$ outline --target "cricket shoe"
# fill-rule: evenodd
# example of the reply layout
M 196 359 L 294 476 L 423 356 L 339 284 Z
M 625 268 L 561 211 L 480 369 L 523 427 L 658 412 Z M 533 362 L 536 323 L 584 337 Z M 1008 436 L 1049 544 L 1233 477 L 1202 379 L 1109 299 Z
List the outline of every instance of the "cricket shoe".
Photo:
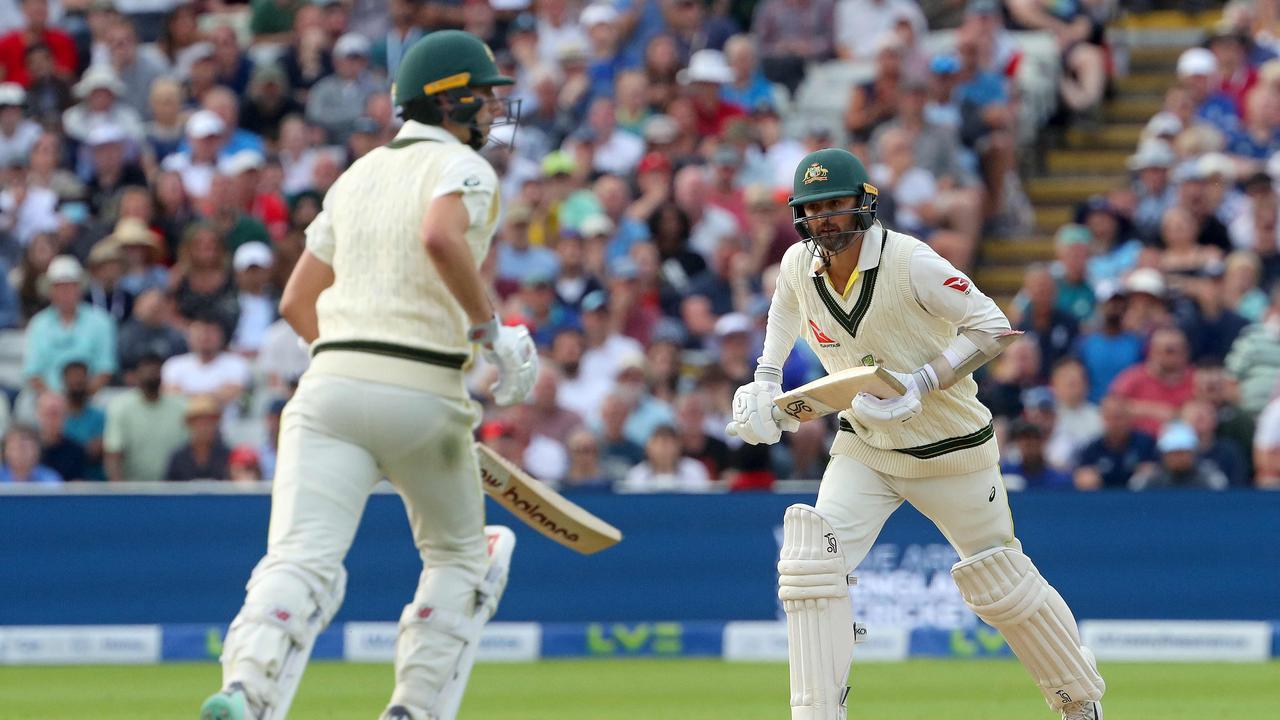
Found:
M 256 720 L 256 716 L 252 713 L 241 683 L 237 682 L 212 695 L 203 703 L 200 713 L 200 720 Z
M 408 709 L 400 705 L 395 705 L 387 708 L 379 720 L 414 720 Z
M 1062 708 L 1062 720 L 1103 720 L 1103 712 L 1100 702 L 1094 701 L 1082 701 L 1080 702 L 1072 703 Z

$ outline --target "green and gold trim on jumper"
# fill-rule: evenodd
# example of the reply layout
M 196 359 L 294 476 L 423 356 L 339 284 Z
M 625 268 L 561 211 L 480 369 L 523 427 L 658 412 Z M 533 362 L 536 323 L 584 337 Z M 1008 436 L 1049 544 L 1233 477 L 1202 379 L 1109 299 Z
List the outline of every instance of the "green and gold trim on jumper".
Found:
M 819 297 L 837 322 L 842 326 L 851 337 L 856 337 L 858 327 L 869 308 L 874 294 L 880 263 L 875 267 L 868 270 L 863 274 L 863 284 L 856 302 L 851 311 L 846 312 L 840 304 L 832 295 L 832 290 L 826 273 L 816 274 L 812 277 Z M 882 238 L 879 254 L 882 263 L 886 238 Z M 856 268 L 850 279 L 856 278 L 858 272 Z
M 915 447 L 893 450 L 922 460 L 931 459 L 957 451 L 981 446 L 994 436 L 994 427 L 991 422 L 986 426 L 972 433 L 942 440 Z M 839 430 L 856 434 L 851 424 L 842 417 L 839 421 Z
M 423 138 L 407 137 L 405 138 L 396 138 L 386 144 L 389 149 L 401 149 L 420 142 L 439 142 L 431 138 Z
M 469 359 L 469 355 L 463 354 L 447 353 L 385 342 L 352 340 L 327 342 L 315 346 L 312 352 L 313 356 L 325 351 L 340 350 L 368 353 L 455 369 L 462 369 Z

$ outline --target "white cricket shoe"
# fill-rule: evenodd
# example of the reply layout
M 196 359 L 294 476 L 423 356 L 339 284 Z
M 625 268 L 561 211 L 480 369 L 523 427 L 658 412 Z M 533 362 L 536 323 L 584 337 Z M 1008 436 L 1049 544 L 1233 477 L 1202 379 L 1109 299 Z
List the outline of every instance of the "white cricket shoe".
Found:
M 1062 708 L 1061 715 L 1063 720 L 1103 720 L 1103 712 L 1100 702 L 1094 701 L 1083 701 L 1070 704 Z

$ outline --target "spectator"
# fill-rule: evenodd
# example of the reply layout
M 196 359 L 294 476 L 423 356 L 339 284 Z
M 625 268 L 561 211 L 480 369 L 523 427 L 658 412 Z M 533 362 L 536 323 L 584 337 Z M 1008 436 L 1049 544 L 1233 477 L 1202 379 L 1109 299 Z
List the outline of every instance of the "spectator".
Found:
M 1196 231 L 1196 221 L 1192 213 L 1181 207 L 1175 205 L 1166 210 L 1161 225 L 1161 243 L 1163 247 L 1160 258 L 1160 269 L 1166 273 L 1179 273 L 1197 270 L 1210 263 L 1220 263 L 1223 256 L 1222 250 L 1216 247 L 1197 244 Z
M 891 34 L 884 34 L 874 40 L 875 54 L 875 70 L 871 79 L 854 88 L 850 95 L 844 116 L 845 127 L 854 142 L 866 143 L 878 127 L 894 118 L 898 110 L 903 92 L 903 49 L 898 45 L 896 37 Z
M 143 356 L 154 355 L 164 360 L 186 352 L 187 348 L 182 332 L 171 324 L 173 313 L 172 300 L 162 288 L 152 288 L 145 291 L 135 299 L 133 316 L 121 326 L 119 333 L 119 366 L 125 368 L 134 367 Z
M 9 428 L 3 437 L 3 464 L 0 468 L 0 484 L 11 483 L 60 483 L 63 479 L 56 471 L 38 462 L 40 455 L 40 448 L 37 433 L 26 426 L 14 425 Z M 37 0 L 26 0 L 31 3 Z
M 56 257 L 49 265 L 48 276 L 51 306 L 37 313 L 28 324 L 23 374 L 30 388 L 37 393 L 62 389 L 62 369 L 69 362 L 79 360 L 89 366 L 95 375 L 89 385 L 96 390 L 106 384 L 116 369 L 116 336 L 115 325 L 108 313 L 81 302 L 84 283 L 84 273 L 79 263 L 71 256 Z
M 264 479 L 257 455 L 252 447 L 241 445 L 231 451 L 228 457 L 228 479 L 234 482 L 258 482 Z
M 175 75 L 180 78 L 186 78 L 189 74 L 190 68 L 199 49 L 200 32 L 197 21 L 197 6 L 193 4 L 179 4 L 171 10 L 165 18 L 160 36 L 157 40 L 156 46 Z
M 557 400 L 561 373 L 553 364 L 546 364 L 541 367 L 528 400 L 537 417 L 537 432 L 553 438 L 567 438 L 572 431 L 582 424 L 583 420 L 576 412 L 560 405 Z
M 253 67 L 252 61 L 241 51 L 236 34 L 236 30 L 229 24 L 221 24 L 212 28 L 208 34 L 209 39 L 213 47 L 213 61 L 216 67 L 216 76 L 218 84 L 229 89 L 237 95 L 242 95 L 247 88 Z
M 1250 41 L 1248 36 L 1229 26 L 1225 27 L 1220 25 L 1208 38 L 1205 45 L 1217 62 L 1218 91 L 1230 98 L 1235 105 L 1238 115 L 1243 115 L 1246 97 L 1255 85 L 1258 79 L 1257 69 L 1250 64 L 1247 55 L 1247 48 Z
M 198 316 L 211 319 L 221 327 L 224 336 L 229 337 L 233 334 L 238 321 L 239 309 L 235 284 L 226 247 L 212 227 L 205 224 L 195 224 L 188 228 L 179 251 L 173 284 L 173 294 L 178 312 L 182 318 L 189 320 Z
M 1224 134 L 1230 133 L 1239 126 L 1239 109 L 1233 99 L 1218 89 L 1219 75 L 1218 61 L 1212 52 L 1203 48 L 1194 47 L 1186 50 L 1179 57 L 1176 68 L 1180 87 L 1186 92 L 1188 100 L 1196 118 L 1208 123 Z
M 697 391 L 682 394 L 676 401 L 677 430 L 682 454 L 687 458 L 691 458 L 702 464 L 709 479 L 713 481 L 719 480 L 730 465 L 730 452 L 726 443 L 720 439 L 707 433 L 705 427 L 707 417 L 705 397 Z
M 708 492 L 713 486 L 702 463 L 692 458 L 682 457 L 679 438 L 674 428 L 668 425 L 661 425 L 654 430 L 646 443 L 645 461 L 630 470 L 624 480 L 614 488 L 619 492 L 635 493 L 640 492 Z
M 1006 188 L 1016 161 L 1016 150 L 1013 133 L 1015 117 L 1010 107 L 1008 94 L 1003 78 L 982 69 L 980 51 L 976 39 L 962 34 L 957 40 L 952 100 L 957 109 L 962 142 L 978 154 L 987 191 L 985 218 L 994 218 L 1004 211 Z
M 1187 341 L 1181 330 L 1174 328 L 1162 328 L 1153 334 L 1147 359 L 1143 364 L 1129 368 L 1120 374 L 1112 384 L 1109 393 L 1127 401 L 1133 413 L 1135 427 L 1154 436 L 1159 433 L 1162 425 L 1175 417 L 1194 392 L 1193 373 L 1188 361 Z
M 872 60 L 878 47 L 877 40 L 889 33 L 897 23 L 904 20 L 909 23 L 917 35 L 925 34 L 928 27 L 917 0 L 843 0 L 836 3 L 833 18 L 838 52 L 842 58 L 864 61 Z
M 1099 295 L 1100 304 L 1096 328 L 1081 336 L 1076 351 L 1088 375 L 1089 403 L 1099 403 L 1116 377 L 1124 370 L 1139 363 L 1142 358 L 1143 338 L 1125 328 L 1125 319 L 1129 296 L 1112 282 L 1102 286 Z
M 1223 282 L 1224 266 L 1220 261 L 1204 265 L 1196 274 L 1179 279 L 1179 286 L 1185 299 L 1176 306 L 1179 324 L 1190 342 L 1192 363 L 1221 365 L 1233 343 L 1249 322 L 1224 304 Z
M 336 144 L 345 143 L 354 123 L 362 114 L 367 98 L 380 89 L 368 70 L 370 48 L 369 41 L 360 35 L 350 33 L 340 37 L 334 47 L 334 74 L 324 77 L 311 88 L 306 105 L 306 119 L 325 129 L 330 141 Z
M 192 319 L 187 330 L 188 353 L 165 360 L 162 374 L 165 393 L 189 396 L 210 396 L 220 405 L 224 406 L 237 401 L 250 383 L 250 368 L 245 358 L 225 350 L 225 338 L 221 326 L 213 320 L 198 317 Z
M 304 5 L 295 11 L 293 29 L 288 44 L 281 57 L 281 62 L 289 78 L 289 85 L 299 102 L 306 102 L 308 91 L 322 78 L 328 76 L 333 72 L 332 56 L 330 52 L 331 44 L 323 25 L 323 10 L 319 7 Z
M 218 66 L 213 45 L 206 41 L 201 41 L 192 46 L 189 70 L 185 78 L 184 93 L 188 106 L 200 107 L 208 93 L 220 87 L 218 83 Z
M 1102 399 L 1100 410 L 1102 435 L 1084 447 L 1080 454 L 1073 481 L 1078 490 L 1120 489 L 1128 487 L 1129 481 L 1134 475 L 1153 473 L 1159 460 L 1156 451 L 1156 442 L 1153 437 L 1134 428 L 1132 415 L 1127 400 L 1113 395 Z
M 163 170 L 179 174 L 181 181 L 181 186 L 186 196 L 200 200 L 208 194 L 216 171 L 216 164 L 223 140 L 222 135 L 225 129 L 225 122 L 216 114 L 207 110 L 193 112 L 184 125 L 189 148 L 166 157 L 161 164 Z M 166 203 L 160 203 L 163 209 Z
M 290 115 L 303 114 L 305 109 L 289 92 L 286 74 L 277 64 L 262 64 L 256 66 L 250 79 L 245 103 L 241 112 L 241 124 L 244 129 L 261 137 L 274 141 L 278 139 L 280 125 L 284 118 Z
M 38 124 L 24 117 L 24 108 L 27 100 L 25 91 L 20 85 L 10 82 L 0 83 L 0 166 L 8 167 L 18 163 L 25 163 L 37 139 L 42 131 Z
M 804 77 L 805 68 L 808 63 L 825 61 L 835 56 L 836 42 L 835 3 L 831 0 L 762 0 L 756 7 L 751 29 L 761 44 L 762 68 L 769 81 L 782 83 L 793 95 Z
M 1049 465 L 1045 456 L 1045 431 L 1039 426 L 1026 420 L 1018 419 L 1012 425 L 1009 432 L 1019 451 L 1019 460 L 1015 462 L 1006 461 L 1001 463 L 1000 471 L 1008 490 L 1047 489 L 1054 490 L 1069 489 L 1072 481 L 1068 474 Z
M 540 348 L 547 348 L 557 333 L 566 327 L 574 327 L 580 322 L 576 312 L 558 300 L 556 295 L 553 276 L 540 274 L 527 276 L 516 299 L 523 316 L 530 327 L 533 338 Z
M 74 104 L 71 84 L 55 65 L 53 56 L 49 47 L 41 42 L 28 45 L 25 54 L 25 63 L 28 71 L 29 81 L 26 87 L 27 111 L 32 120 L 46 127 L 59 123 L 65 111 Z
M 256 456 L 261 480 L 273 481 L 278 453 L 281 416 L 286 405 L 286 401 L 282 399 L 274 399 L 269 405 L 264 416 L 265 432 L 263 439 L 256 447 Z
M 609 491 L 613 483 L 603 470 L 600 460 L 601 450 L 599 440 L 586 428 L 580 428 L 573 431 L 567 438 L 566 447 L 569 457 L 569 465 L 561 484 L 561 489 L 568 491 Z
M 1102 97 L 1107 81 L 1106 52 L 1102 46 L 1104 28 L 1089 16 L 1089 8 L 1082 3 L 1061 4 L 1042 0 L 1006 0 L 1006 6 L 1012 19 L 1022 28 L 1034 30 L 1049 30 L 1056 39 L 1062 62 L 1058 91 L 1059 98 L 1068 110 L 1080 114 L 1094 109 Z
M 279 319 L 270 325 L 264 334 L 262 345 L 256 360 L 256 370 L 258 375 L 264 379 L 266 391 L 277 397 L 289 396 L 289 386 L 298 380 L 309 364 L 310 357 L 308 348 L 302 343 L 294 330 L 284 319 Z
M 124 258 L 119 246 L 110 240 L 102 240 L 97 243 L 89 255 L 88 267 L 90 279 L 83 299 L 88 304 L 105 312 L 118 324 L 128 320 L 131 315 L 134 297 L 120 286 L 124 270 Z
M 26 179 L 30 187 L 46 189 L 54 193 L 60 203 L 59 211 L 62 217 L 76 224 L 82 224 L 87 218 L 78 217 L 82 209 L 87 217 L 87 206 L 82 202 L 85 192 L 84 184 L 74 173 L 59 166 L 63 155 L 61 141 L 58 135 L 50 132 L 43 132 L 36 140 L 32 147 L 28 160 Z
M 52 234 L 41 233 L 34 236 L 23 251 L 17 267 L 10 270 L 8 277 L 9 285 L 16 291 L 20 314 L 21 325 L 49 306 L 49 291 L 46 278 L 47 271 L 57 252 L 57 242 Z
M 1227 478 L 1230 485 L 1234 487 L 1248 486 L 1250 483 L 1243 451 L 1230 440 L 1219 438 L 1217 434 L 1218 413 L 1215 406 L 1210 400 L 1195 398 L 1188 402 L 1183 408 L 1180 419 L 1195 432 L 1197 440 L 1196 451 L 1200 459 L 1211 461 Z
M 168 274 L 160 263 L 165 254 L 162 239 L 141 220 L 133 217 L 121 217 L 111 235 L 100 242 L 110 243 L 120 248 L 124 262 L 124 273 L 119 282 L 120 289 L 136 298 L 147 290 L 164 289 L 168 283 Z
M 261 157 L 247 150 L 239 154 L 228 157 L 219 162 L 219 173 L 212 178 L 206 202 L 205 219 L 223 239 L 227 249 L 233 252 L 248 242 L 271 243 L 271 237 L 262 222 L 252 216 L 244 206 L 240 198 L 239 176 L 255 173 L 262 162 Z
M 66 398 L 55 392 L 47 391 L 39 395 L 36 406 L 36 414 L 38 433 L 41 447 L 40 464 L 57 472 L 64 480 L 86 480 L 86 454 L 84 448 L 78 443 L 65 436 L 64 430 L 67 414 Z
M 152 83 L 159 79 L 167 73 L 167 64 L 158 50 L 151 46 L 139 47 L 137 33 L 133 23 L 126 20 L 113 22 L 105 34 L 109 53 L 108 64 L 122 84 L 121 100 L 139 114 L 147 114 Z
M 239 319 L 230 346 L 239 353 L 253 357 L 261 347 L 267 329 L 276 319 L 276 294 L 268 284 L 273 261 L 272 252 L 266 244 L 256 241 L 250 241 L 236 249 L 233 261 L 238 291 Z
M 1197 457 L 1197 437 L 1195 431 L 1185 423 L 1177 421 L 1168 424 L 1161 433 L 1157 445 L 1160 455 L 1160 464 L 1156 470 L 1136 473 L 1128 483 L 1131 490 L 1186 488 L 1196 488 L 1220 490 L 1228 488 L 1228 478 L 1212 461 Z
M 1102 434 L 1103 428 L 1102 418 L 1097 406 L 1087 400 L 1088 385 L 1083 365 L 1075 358 L 1067 358 L 1055 365 L 1051 374 L 1050 385 L 1054 401 L 1056 421 L 1047 445 L 1047 456 L 1054 467 L 1068 471 L 1074 468 L 1083 449 Z
M 77 142 L 85 142 L 95 127 L 105 125 L 116 126 L 130 143 L 140 143 L 145 137 L 141 116 L 139 112 L 125 103 L 121 98 L 126 89 L 112 70 L 103 66 L 93 66 L 88 69 L 74 87 L 74 94 L 79 102 L 65 111 L 62 117 L 62 123 L 66 135 Z
M 1040 382 L 1048 381 L 1048 370 L 1071 351 L 1078 333 L 1078 323 L 1073 316 L 1059 309 L 1056 283 L 1049 268 L 1043 265 L 1036 265 L 1029 268 L 1024 278 L 1024 288 L 1020 296 L 1020 312 L 1016 313 L 1015 329 L 1029 331 L 1038 343 L 1042 362 Z
M 25 60 L 26 49 L 40 43 L 49 49 L 57 72 L 70 77 L 77 71 L 77 55 L 74 42 L 63 30 L 50 26 L 48 0 L 21 0 L 20 5 L 25 27 L 10 32 L 0 38 L 0 67 L 6 80 L 26 87 L 31 80 Z
M 1242 126 L 1228 137 L 1225 150 L 1236 163 L 1247 163 L 1267 160 L 1276 150 L 1280 149 L 1280 96 L 1273 89 L 1259 87 L 1249 93 L 1247 107 Z
M 1272 391 L 1280 375 L 1280 285 L 1272 287 L 1270 295 L 1271 302 L 1261 321 L 1247 326 L 1238 336 L 1224 362 L 1226 369 L 1239 382 L 1240 407 L 1255 418 L 1272 397 Z
M 1077 223 L 1086 226 L 1093 235 L 1094 240 L 1092 257 L 1088 260 L 1088 276 L 1094 285 L 1105 281 L 1120 281 L 1124 275 L 1136 266 L 1143 247 L 1138 239 L 1131 237 L 1126 219 L 1120 211 L 1105 196 L 1092 196 L 1077 210 L 1075 218 Z
M 219 158 L 229 158 L 249 150 L 261 157 L 265 153 L 266 149 L 260 136 L 244 128 L 241 120 L 239 95 L 224 87 L 214 87 L 201 97 L 201 107 L 217 116 L 222 121 L 223 129 L 220 133 Z
M 67 363 L 63 370 L 63 385 L 65 394 L 67 417 L 62 429 L 67 438 L 84 448 L 86 462 L 85 479 L 96 480 L 105 480 L 103 461 L 103 435 L 105 427 L 105 412 L 93 404 L 88 367 L 82 362 Z
M 197 395 L 188 399 L 184 413 L 185 421 L 189 436 L 188 442 L 173 453 L 169 460 L 164 479 L 169 481 L 226 480 L 230 478 L 229 469 L 230 451 L 222 440 L 219 425 L 222 407 L 215 396 Z
M 631 401 L 620 390 L 616 389 L 604 397 L 600 407 L 600 428 L 598 433 L 601 444 L 601 467 L 604 474 L 612 483 L 620 482 L 631 468 L 642 462 L 644 458 L 644 448 L 627 437 L 625 430 L 633 406 Z
M 91 129 L 83 140 L 90 151 L 91 169 L 86 185 L 87 199 L 93 212 L 101 216 L 109 222 L 113 220 L 107 213 L 115 211 L 120 193 L 125 187 L 146 186 L 147 179 L 141 168 L 125 160 L 126 144 L 129 140 L 121 128 L 110 124 L 98 124 Z
M 372 66 L 379 69 L 388 77 L 395 78 L 401 57 L 426 33 L 419 23 L 423 3 L 419 0 L 390 0 L 387 4 L 387 13 L 390 26 L 383 37 L 375 41 L 371 49 Z
M 620 175 L 630 174 L 634 171 L 645 151 L 644 142 L 636 135 L 616 127 L 616 106 L 609 96 L 600 96 L 591 101 L 588 111 L 585 124 L 580 132 L 589 132 L 593 139 L 592 168 L 597 172 Z
M 1150 268 L 1140 268 L 1131 272 L 1125 280 L 1124 287 L 1128 297 L 1125 321 L 1126 328 L 1148 341 L 1157 329 L 1169 326 L 1174 322 L 1169 310 L 1168 297 L 1165 280 L 1158 270 Z
M 1080 225 L 1070 224 L 1061 227 L 1056 233 L 1054 247 L 1057 260 L 1051 268 L 1056 284 L 1056 308 L 1074 317 L 1077 322 L 1083 322 L 1093 316 L 1096 299 L 1093 289 L 1087 279 L 1087 265 L 1093 237 L 1088 228 Z
M 1218 203 L 1214 201 L 1210 185 L 1212 179 L 1211 169 L 1196 161 L 1186 161 L 1175 170 L 1173 178 L 1178 185 L 1175 206 L 1188 210 L 1194 221 L 1197 242 L 1201 245 L 1215 247 L 1224 254 L 1232 250 L 1227 228 L 1216 215 Z
M 1011 419 L 1020 416 L 1023 411 L 1021 396 L 1024 389 L 1039 384 L 1042 363 L 1037 338 L 1024 336 L 1011 343 L 999 357 L 980 387 L 979 400 L 999 419 Z
M 583 299 L 588 293 L 602 289 L 601 282 L 587 270 L 583 237 L 591 238 L 602 245 L 613 230 L 612 222 L 605 215 L 592 215 L 585 219 L 580 226 L 581 236 L 574 233 L 563 234 L 556 245 L 556 251 L 559 270 L 556 275 L 555 290 L 558 299 L 563 305 L 579 311 Z
M 721 135 L 729 121 L 745 115 L 745 109 L 726 101 L 722 95 L 721 89 L 734 81 L 734 74 L 720 50 L 702 49 L 692 55 L 687 69 L 680 71 L 678 79 L 691 103 L 697 126 L 698 137 L 709 137 Z M 812 0 L 790 0 L 807 3 Z M 779 0 L 765 0 L 770 3 Z
M 183 110 L 184 92 L 182 84 L 170 77 L 161 77 L 151 84 L 148 91 L 148 119 L 144 126 L 145 140 L 150 162 L 158 162 L 177 152 L 183 144 L 185 130 Z
M 721 97 L 727 102 L 749 111 L 754 111 L 761 108 L 774 106 L 774 88 L 761 70 L 759 65 L 755 40 L 748 34 L 738 34 L 728 39 L 723 47 L 726 61 L 733 73 L 733 79 L 721 86 Z
M 1256 255 L 1249 251 L 1236 251 L 1227 256 L 1225 263 L 1222 292 L 1224 304 L 1251 323 L 1260 321 L 1268 303 L 1266 294 L 1260 287 L 1262 267 Z
M 732 214 L 721 208 L 708 204 L 707 200 L 709 185 L 704 168 L 697 166 L 688 166 L 676 173 L 674 181 L 674 202 L 687 216 L 692 225 L 689 235 L 688 246 L 709 261 L 716 248 L 726 240 L 740 235 L 741 230 Z
M 513 285 L 525 282 L 535 276 L 554 277 L 558 269 L 558 261 L 554 252 L 547 247 L 531 245 L 529 233 L 532 210 L 527 204 L 517 204 L 507 209 L 506 216 L 497 247 L 497 274 L 500 279 L 509 281 Z
M 1258 417 L 1256 432 L 1253 438 L 1252 449 L 1254 464 L 1254 482 L 1257 487 L 1269 489 L 1280 488 L 1280 400 L 1271 399 Z
M 1170 169 L 1176 159 L 1173 149 L 1161 139 L 1143 140 L 1136 153 L 1128 158 L 1127 167 L 1135 176 L 1132 186 L 1137 198 L 1134 220 L 1139 236 L 1150 241 L 1159 236 L 1165 213 L 1173 204 L 1175 192 L 1169 181 Z
M 1266 173 L 1260 172 L 1254 174 L 1245 180 L 1244 185 L 1246 199 L 1244 210 L 1228 223 L 1228 232 L 1233 246 L 1240 249 L 1252 250 L 1261 254 L 1274 258 L 1276 254 L 1276 235 L 1277 219 L 1280 209 L 1272 178 Z M 1273 270 L 1269 273 L 1273 278 L 1277 273 Z

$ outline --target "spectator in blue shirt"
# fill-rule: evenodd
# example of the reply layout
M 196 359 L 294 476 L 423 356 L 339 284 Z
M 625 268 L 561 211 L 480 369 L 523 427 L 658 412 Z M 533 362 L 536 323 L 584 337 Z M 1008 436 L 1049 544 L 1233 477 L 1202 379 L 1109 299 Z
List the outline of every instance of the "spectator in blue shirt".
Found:
M 1085 446 L 1079 456 L 1073 480 L 1078 490 L 1122 489 L 1127 487 L 1130 479 L 1136 474 L 1154 471 L 1159 460 L 1156 450 L 1156 441 L 1150 435 L 1134 429 L 1131 415 L 1125 400 L 1116 396 L 1106 396 L 1100 406 L 1103 428 L 1102 436 Z
M 1177 63 L 1177 74 L 1180 85 L 1190 93 L 1196 116 L 1212 125 L 1229 136 L 1239 127 L 1240 118 L 1236 104 L 1229 95 L 1213 89 L 1217 83 L 1218 65 L 1217 59 L 1210 50 L 1200 47 L 1192 47 L 1181 53 Z
M 81 302 L 81 295 L 84 284 L 84 270 L 73 256 L 62 255 L 52 261 L 47 272 L 51 305 L 35 315 L 28 326 L 23 375 L 30 387 L 38 393 L 47 389 L 62 390 L 62 370 L 66 364 L 77 360 L 85 363 L 92 373 L 90 387 L 96 390 L 106 384 L 117 369 L 115 323 L 106 312 Z
M 1049 465 L 1044 453 L 1046 436 L 1045 431 L 1039 426 L 1022 418 L 1011 424 L 1010 437 L 1019 450 L 1019 460 L 1002 462 L 1000 471 L 1009 490 L 1051 489 L 1055 490 L 1070 489 L 1072 485 L 1071 477 L 1065 472 L 1056 469 Z
M 9 483 L 60 483 L 63 479 L 57 472 L 46 466 L 39 464 L 40 447 L 38 437 L 35 431 L 25 426 L 12 426 L 5 435 L 3 442 L 3 465 L 0 465 L 0 484 Z
M 1102 399 L 1115 377 L 1127 368 L 1141 362 L 1144 342 L 1140 336 L 1124 328 L 1124 318 L 1128 305 L 1128 297 L 1116 283 L 1106 283 L 1100 287 L 1098 298 L 1100 304 L 1099 317 L 1101 322 L 1098 328 L 1081 336 L 1077 345 L 1076 353 L 1086 370 L 1089 382 L 1089 401 L 1096 404 Z
M 559 265 L 555 252 L 546 247 L 530 245 L 529 227 L 532 210 L 525 204 L 517 204 L 507 209 L 505 220 L 497 250 L 497 263 L 496 272 L 499 280 L 519 285 L 535 277 L 553 277 L 558 273 Z
M 64 366 L 62 373 L 64 392 L 67 403 L 67 415 L 63 429 L 66 437 L 83 447 L 86 454 L 87 464 L 84 479 L 105 480 L 105 471 L 103 465 L 103 440 L 106 416 L 104 410 L 93 405 L 88 366 L 80 361 L 73 361 Z
M 635 66 L 623 57 L 619 48 L 619 15 L 612 5 L 601 2 L 597 2 L 584 8 L 580 16 L 580 25 L 586 30 L 590 47 L 590 57 L 587 67 L 587 76 L 590 83 L 589 93 L 592 99 L 603 97 L 610 98 L 614 97 L 614 85 L 617 74 L 624 70 Z
M 773 86 L 765 77 L 759 66 L 754 39 L 748 34 L 740 34 L 732 37 L 726 42 L 724 50 L 726 60 L 733 72 L 733 80 L 721 86 L 721 98 L 727 102 L 748 110 L 756 110 L 763 107 L 773 107 L 774 103 Z

